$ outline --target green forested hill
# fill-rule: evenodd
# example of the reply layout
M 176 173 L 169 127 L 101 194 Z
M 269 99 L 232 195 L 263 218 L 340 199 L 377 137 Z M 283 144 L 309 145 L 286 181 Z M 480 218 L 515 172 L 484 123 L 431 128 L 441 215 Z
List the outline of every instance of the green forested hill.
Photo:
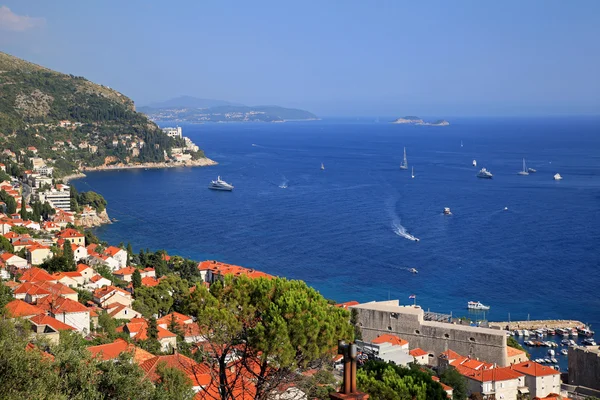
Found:
M 143 114 L 136 112 L 133 101 L 111 88 L 93 83 L 81 77 L 59 73 L 0 52 L 0 146 L 16 153 L 27 152 L 27 147 L 32 146 L 38 150 L 37 156 L 46 159 L 60 176 L 84 166 L 95 166 L 112 163 L 159 162 L 169 160 L 171 148 L 185 146 L 182 140 L 170 138 Z M 192 155 L 195 159 L 204 155 L 199 152 Z

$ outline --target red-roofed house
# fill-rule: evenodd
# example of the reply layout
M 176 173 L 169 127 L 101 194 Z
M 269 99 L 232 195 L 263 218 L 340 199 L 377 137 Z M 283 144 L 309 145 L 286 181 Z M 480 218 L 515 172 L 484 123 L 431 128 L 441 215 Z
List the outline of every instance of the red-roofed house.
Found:
M 140 317 L 139 313 L 131 308 L 119 303 L 113 303 L 106 306 L 106 310 L 111 317 L 117 319 L 122 320 L 127 319 L 125 320 L 130 320 L 133 318 Z
M 51 221 L 47 221 L 42 224 L 42 229 L 48 232 L 57 232 L 61 230 L 61 227 L 57 224 Z
M 57 319 L 62 322 L 75 328 L 81 333 L 86 334 L 90 332 L 90 309 L 78 302 L 64 297 L 48 296 L 37 302 L 38 307 L 42 308 L 47 311 L 49 315 Z
M 6 314 L 9 318 L 30 318 L 45 312 L 40 308 L 29 304 L 22 300 L 16 299 L 6 304 L 5 308 Z
M 148 338 L 147 332 L 148 324 L 147 320 L 140 318 L 132 318 L 132 320 L 123 326 L 117 328 L 117 332 L 123 332 L 129 334 L 130 337 L 136 341 L 149 339 Z M 161 346 L 161 351 L 166 352 L 177 347 L 177 335 L 158 325 L 158 333 L 157 338 Z
M 480 393 L 485 397 L 494 395 L 496 399 L 513 400 L 517 400 L 519 389 L 526 391 L 525 386 L 525 382 L 523 374 L 517 372 L 508 367 L 496 368 L 481 370 L 474 370 L 460 366 L 456 368 L 467 380 L 467 385 L 469 394 L 476 393 Z
M 525 351 L 508 346 L 507 347 L 507 361 L 509 365 L 511 365 L 521 363 L 529 360 Z
M 6 252 L 2 254 L 1 253 L 0 257 L 3 262 L 8 266 L 13 266 L 17 268 L 22 269 L 27 268 L 28 266 L 27 260 L 10 253 Z
M 399 346 L 404 349 L 408 350 L 408 345 L 409 345 L 408 341 L 402 339 L 397 336 L 390 334 L 382 334 L 372 341 L 373 344 L 381 344 L 388 343 L 394 346 Z
M 158 279 L 154 277 L 143 277 L 141 280 L 141 282 L 142 286 L 151 287 L 159 286 L 157 285 L 160 283 L 160 279 Z
M 156 273 L 154 268 L 148 267 L 141 270 L 140 269 L 140 274 L 142 278 L 151 277 L 156 277 Z
M 46 315 L 42 313 L 29 319 L 32 325 L 33 330 L 35 335 L 47 338 L 51 343 L 58 344 L 59 340 L 59 331 L 76 331 L 75 328 L 56 319 L 50 316 Z
M 547 396 L 552 393 L 560 393 L 561 385 L 560 372 L 551 367 L 542 365 L 532 361 L 526 361 L 521 363 L 512 365 L 511 368 L 515 371 L 524 375 L 525 377 L 525 386 L 527 386 L 532 397 L 538 397 L 542 398 Z
M 75 271 L 68 271 L 66 272 L 57 272 L 52 275 L 56 277 L 58 282 L 70 287 L 76 287 L 84 285 L 84 278 L 79 272 Z
M 46 260 L 52 257 L 52 253 L 50 247 L 42 245 L 38 243 L 34 243 L 26 247 L 26 251 L 27 261 L 32 265 L 40 265 Z
M 101 288 L 97 289 L 93 292 L 93 301 L 101 306 L 101 307 L 106 308 L 110 304 L 115 303 L 119 303 L 124 305 L 130 307 L 132 303 L 132 298 L 131 293 L 117 287 L 113 286 L 106 286 Z
M 130 266 L 128 267 L 122 268 L 114 271 L 113 274 L 116 278 L 120 279 L 127 282 L 131 282 L 132 280 L 132 276 L 136 268 Z
M 448 398 L 451 399 L 453 398 L 453 388 L 447 385 L 440 381 L 440 379 L 436 376 L 432 376 L 432 380 L 439 383 L 447 394 Z
M 92 355 L 94 357 L 104 361 L 117 359 L 119 355 L 126 352 L 132 354 L 133 361 L 140 364 L 147 360 L 155 357 L 154 355 L 118 337 L 114 342 L 96 346 L 91 346 L 87 348 Z
M 16 299 L 23 300 L 29 303 L 33 303 L 37 302 L 37 300 L 42 298 L 51 294 L 49 291 L 41 287 L 38 283 L 24 282 L 18 286 L 13 289 L 13 295 Z
M 67 228 L 60 232 L 56 235 L 58 239 L 61 239 L 70 241 L 70 242 L 78 245 L 85 246 L 85 238 L 84 234 L 81 233 L 75 229 L 69 228 Z
M 118 268 L 125 268 L 127 265 L 127 254 L 126 250 L 113 246 L 109 246 L 104 252 L 104 254 L 115 259 L 118 263 Z
M 84 283 L 88 282 L 91 278 L 92 276 L 96 274 L 94 270 L 89 266 L 85 264 L 81 263 L 77 265 L 77 267 L 76 271 L 81 274 L 84 280 Z
M 421 365 L 428 365 L 430 364 L 429 359 L 429 353 L 425 351 L 420 348 L 416 348 L 414 349 L 409 351 L 409 354 L 415 359 L 415 363 Z
M 203 364 L 200 364 L 193 360 L 181 354 L 177 353 L 176 354 L 160 356 L 156 356 L 143 362 L 140 366 L 144 371 L 149 379 L 154 382 L 158 382 L 160 378 L 156 370 L 159 365 L 163 364 L 168 367 L 179 369 L 181 371 L 191 380 L 193 390 L 198 393 L 199 392 L 210 384 L 212 379 L 209 367 Z M 242 399 L 236 396 L 235 399 Z
M 94 274 L 84 286 L 87 290 L 94 291 L 103 287 L 112 285 L 112 282 L 108 279 L 98 274 Z
M 202 261 L 197 267 L 204 281 L 212 283 L 218 279 L 222 279 L 226 275 L 240 276 L 245 275 L 253 279 L 262 277 L 269 279 L 273 278 L 273 276 L 260 271 L 239 266 L 219 262 L 214 260 L 210 261 Z

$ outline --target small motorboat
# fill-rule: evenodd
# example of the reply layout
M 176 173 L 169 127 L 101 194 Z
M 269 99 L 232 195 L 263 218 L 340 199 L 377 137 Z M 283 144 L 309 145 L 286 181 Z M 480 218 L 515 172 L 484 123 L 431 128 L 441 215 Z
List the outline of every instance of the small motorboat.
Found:
M 509 208 L 505 206 L 504 209 L 504 211 L 507 211 L 508 209 Z
M 452 215 L 451 211 L 449 207 L 444 207 L 444 209 L 443 214 L 446 215 Z
M 418 270 L 414 268 L 410 268 L 409 271 L 410 272 L 414 274 L 417 274 L 418 272 Z
M 595 346 L 597 345 L 593 338 L 587 338 L 582 340 L 582 344 L 589 346 Z
M 555 358 L 553 357 L 550 359 L 552 363 L 557 364 L 558 362 L 559 361 Z
M 561 175 L 558 173 L 556 173 L 553 177 L 554 180 L 561 180 L 563 179 Z
M 477 163 L 475 159 L 472 161 L 472 164 L 475 168 L 477 165 Z
M 566 349 L 562 349 L 561 352 L 561 354 L 566 356 L 567 354 L 568 356 L 568 350 Z

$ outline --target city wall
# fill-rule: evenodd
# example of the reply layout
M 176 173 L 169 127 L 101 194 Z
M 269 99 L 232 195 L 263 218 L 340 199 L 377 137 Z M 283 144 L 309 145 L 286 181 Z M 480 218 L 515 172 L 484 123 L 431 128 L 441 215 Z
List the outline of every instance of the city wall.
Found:
M 508 365 L 506 346 L 506 333 L 502 330 L 465 326 L 424 320 L 424 311 L 420 308 L 409 306 L 399 306 L 399 300 L 365 303 L 350 307 L 358 312 L 357 324 L 360 328 L 365 341 L 371 341 L 381 334 L 390 333 L 398 336 L 408 341 L 411 349 L 420 348 L 433 354 L 436 358 L 441 353 L 449 349 L 463 355 L 504 366 Z

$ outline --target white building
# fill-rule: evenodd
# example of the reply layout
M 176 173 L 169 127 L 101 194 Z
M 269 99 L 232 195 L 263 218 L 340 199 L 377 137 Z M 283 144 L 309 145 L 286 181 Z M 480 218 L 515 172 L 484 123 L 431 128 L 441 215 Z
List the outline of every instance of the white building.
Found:
M 42 202 L 47 201 L 55 208 L 70 212 L 70 188 L 64 185 L 63 190 L 59 191 L 53 189 L 45 192 L 39 193 L 40 201 Z
M 182 138 L 182 128 L 180 127 L 164 127 L 166 128 L 162 128 L 163 133 L 167 134 L 170 137 L 177 137 Z
M 521 363 L 512 365 L 511 368 L 525 376 L 525 386 L 527 386 L 531 397 L 545 398 L 551 393 L 555 393 L 559 394 L 561 391 L 561 385 L 560 372 L 551 367 L 542 365 L 531 361 L 527 361 Z

